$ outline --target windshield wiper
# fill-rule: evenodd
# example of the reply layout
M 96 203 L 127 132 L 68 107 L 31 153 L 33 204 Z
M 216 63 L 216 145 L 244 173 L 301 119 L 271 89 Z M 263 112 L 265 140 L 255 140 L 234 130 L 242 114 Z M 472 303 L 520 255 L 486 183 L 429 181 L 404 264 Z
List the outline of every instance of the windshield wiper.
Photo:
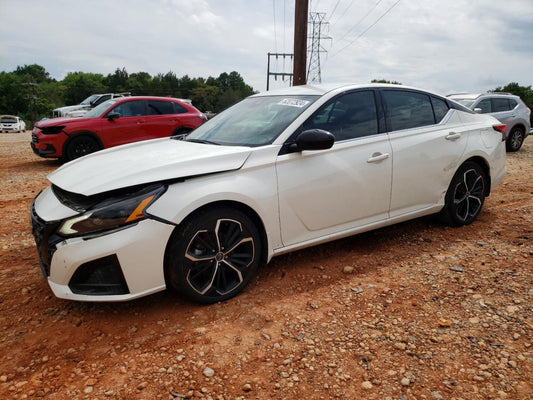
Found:
M 218 143 L 206 140 L 200 139 L 190 138 L 192 139 L 186 138 L 183 140 L 186 141 L 196 143 L 208 144 L 217 145 L 221 145 Z

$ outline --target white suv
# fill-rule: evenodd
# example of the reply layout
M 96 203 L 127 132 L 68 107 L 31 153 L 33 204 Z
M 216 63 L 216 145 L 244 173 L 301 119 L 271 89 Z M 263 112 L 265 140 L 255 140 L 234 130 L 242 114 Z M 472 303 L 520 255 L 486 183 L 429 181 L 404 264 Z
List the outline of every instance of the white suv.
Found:
M 456 94 L 448 95 L 448 97 L 473 110 L 478 113 L 487 113 L 493 116 L 507 126 L 506 150 L 510 152 L 514 152 L 519 150 L 523 142 L 530 132 L 530 115 L 531 111 L 518 96 L 509 93 L 497 92 L 492 93 L 480 94 Z

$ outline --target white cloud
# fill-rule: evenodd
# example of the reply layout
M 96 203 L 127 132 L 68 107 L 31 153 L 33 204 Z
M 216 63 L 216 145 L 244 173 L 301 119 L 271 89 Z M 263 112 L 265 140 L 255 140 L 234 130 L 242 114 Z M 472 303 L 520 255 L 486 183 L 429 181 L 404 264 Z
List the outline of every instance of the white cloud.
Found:
M 153 75 L 171 70 L 179 76 L 208 77 L 235 70 L 258 91 L 266 88 L 267 52 L 292 52 L 292 37 L 294 18 L 294 1 L 260 0 L 253 2 L 242 0 L 153 0 L 149 2 L 138 0 L 75 2 L 67 0 L 38 1 L 0 0 L 0 13 L 5 16 L 0 27 L 0 70 L 11 71 L 20 65 L 36 63 L 43 66 L 53 77 L 60 79 L 69 71 L 97 72 L 106 75 L 123 66 L 129 73 L 145 71 Z M 531 86 L 533 63 L 533 43 L 530 38 L 533 27 L 533 3 L 529 0 L 486 0 L 482 2 L 428 0 L 415 2 L 402 0 L 391 9 L 397 0 L 340 0 L 333 16 L 331 14 L 338 0 L 311 1 L 311 11 L 326 12 L 326 19 L 332 21 L 326 34 L 332 37 L 332 45 L 327 41 L 322 42 L 328 54 L 322 54 L 322 80 L 329 82 L 338 81 L 364 83 L 374 79 L 388 79 L 445 93 L 453 90 L 482 91 L 514 81 Z M 274 86 L 287 84 L 278 81 Z

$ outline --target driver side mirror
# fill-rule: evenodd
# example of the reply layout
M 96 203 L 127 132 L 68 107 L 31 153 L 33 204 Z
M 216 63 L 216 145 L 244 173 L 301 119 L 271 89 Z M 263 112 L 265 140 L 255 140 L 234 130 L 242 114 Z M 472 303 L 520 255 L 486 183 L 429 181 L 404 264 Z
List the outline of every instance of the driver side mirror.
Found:
M 120 114 L 116 112 L 112 112 L 108 114 L 107 117 L 108 120 L 111 121 L 115 119 L 120 118 Z
M 474 109 L 473 111 L 478 114 L 482 114 L 483 113 L 481 108 L 474 108 Z
M 319 129 L 310 129 L 302 132 L 297 136 L 295 141 L 289 147 L 290 152 L 298 152 L 306 150 L 325 150 L 330 148 L 334 145 L 335 138 L 333 134 L 327 131 Z

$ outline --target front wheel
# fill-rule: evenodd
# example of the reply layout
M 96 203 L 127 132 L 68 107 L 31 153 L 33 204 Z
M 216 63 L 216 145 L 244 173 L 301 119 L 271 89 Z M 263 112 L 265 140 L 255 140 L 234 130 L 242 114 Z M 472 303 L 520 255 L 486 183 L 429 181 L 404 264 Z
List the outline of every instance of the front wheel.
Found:
M 506 141 L 506 150 L 509 152 L 515 152 L 519 150 L 520 149 L 525 138 L 525 133 L 523 129 L 519 127 L 514 127 L 511 131 Z
M 66 150 L 66 157 L 67 161 L 69 161 L 100 150 L 100 147 L 97 141 L 90 136 L 82 135 L 83 136 L 74 137 L 68 144 Z
M 441 215 L 447 224 L 454 226 L 458 226 L 467 225 L 473 222 L 477 217 L 481 211 L 485 198 L 487 179 L 485 174 L 481 167 L 476 163 L 472 162 L 465 162 L 459 169 L 453 177 L 445 197 L 445 205 L 441 213 Z
M 251 219 L 241 211 L 226 207 L 211 209 L 201 213 L 197 213 L 174 232 L 167 247 L 165 265 L 167 282 L 170 286 L 190 299 L 197 302 L 207 304 L 226 300 L 238 294 L 248 283 L 258 268 L 261 258 L 260 236 L 256 227 Z

